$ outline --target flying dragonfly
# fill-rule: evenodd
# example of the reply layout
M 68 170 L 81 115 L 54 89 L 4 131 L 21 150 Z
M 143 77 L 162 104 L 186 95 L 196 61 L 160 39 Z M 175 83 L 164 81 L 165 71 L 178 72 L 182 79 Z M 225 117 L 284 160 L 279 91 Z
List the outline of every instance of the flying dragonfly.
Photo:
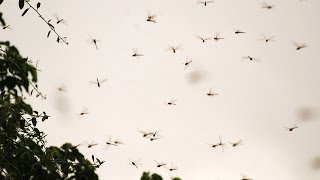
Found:
M 96 81 L 90 81 L 90 83 L 94 84 L 98 84 L 96 85 L 100 88 L 102 83 L 106 82 L 108 80 L 106 78 L 99 81 L 98 77 L 97 79 L 96 77 Z
M 156 167 L 158 167 L 159 168 L 164 166 L 165 168 L 166 164 L 167 163 L 161 162 L 160 163 L 154 160 L 156 163 Z
M 236 34 L 242 34 L 247 33 L 241 30 L 238 29 L 233 32 Z
M 105 150 L 106 150 L 111 146 L 117 146 L 117 144 L 113 141 L 112 140 L 110 136 L 108 140 L 106 143 L 106 145 Z
M 11 26 L 9 25 L 2 25 L 2 28 L 3 30 L 8 29 L 12 30 Z
M 204 1 L 198 0 L 197 3 L 200 4 L 204 4 L 202 5 L 206 6 L 210 3 L 214 3 L 214 1 Z
M 260 60 L 254 57 L 250 56 L 245 56 L 241 58 L 244 60 L 249 59 L 247 60 L 253 61 L 262 62 Z
M 221 146 L 222 150 L 224 150 L 225 143 L 222 142 L 222 136 L 219 137 L 219 142 L 216 144 L 208 144 L 212 147 L 215 148 Z
M 157 19 L 156 21 L 157 15 L 156 14 L 152 14 L 149 12 L 148 12 L 146 20 L 148 22 L 157 23 Z
M 113 141 L 115 145 L 123 145 L 124 144 L 121 140 L 117 139 Z
M 183 63 L 185 67 L 184 66 L 184 70 L 193 62 L 192 59 L 187 58 L 185 62 Z
M 135 161 L 130 161 L 130 165 L 131 165 L 137 168 L 137 169 L 139 168 L 137 167 L 142 165 L 140 161 L 141 160 L 137 160 Z
M 138 58 L 144 56 L 143 54 L 139 53 L 137 49 L 134 48 L 133 51 L 132 57 L 137 57 Z
M 173 99 L 175 98 L 171 99 L 168 103 L 167 101 L 167 105 L 173 106 L 171 105 L 178 105 L 175 103 L 177 100 L 178 99 Z
M 173 164 L 172 162 L 170 168 L 167 169 L 170 171 L 170 172 L 178 170 L 177 167 L 178 166 L 173 165 Z
M 89 114 L 88 109 L 87 107 L 83 107 L 83 108 L 81 112 L 81 113 L 78 114 L 79 118 L 83 117 L 85 115 Z
M 262 34 L 261 34 L 263 38 L 264 39 L 258 39 L 264 41 L 267 43 L 270 42 L 274 42 L 277 40 L 273 39 L 276 37 L 274 36 L 267 37 L 266 35 Z
M 266 2 L 264 2 L 261 4 L 261 8 L 269 10 L 273 9 L 275 6 L 276 5 L 271 5 Z
M 230 143 L 232 147 L 238 147 L 236 146 L 242 145 L 242 140 L 240 140 L 236 142 L 228 142 Z
M 220 40 L 224 39 L 226 38 L 220 37 L 220 33 L 218 32 L 215 34 L 217 35 L 212 38 L 217 42 Z
M 61 23 L 62 24 L 67 25 L 67 21 L 65 19 L 61 18 L 56 14 L 54 16 L 56 20 L 56 24 L 60 24 Z
M 148 130 L 147 131 L 139 130 L 140 133 L 142 133 L 144 138 L 149 138 L 147 137 L 153 136 L 153 132 L 152 132 Z
M 97 143 L 94 143 L 94 141 L 89 142 L 91 143 L 85 142 L 86 143 L 88 148 L 91 148 L 98 145 Z
M 290 127 L 283 127 L 286 129 L 290 132 L 291 132 L 296 129 L 300 127 L 296 125 L 294 125 Z
M 212 90 L 211 88 L 207 94 L 207 96 L 214 96 L 219 95 L 219 94 L 212 92 Z
M 212 37 L 207 37 L 195 36 L 202 41 L 204 43 L 207 41 L 212 39 Z
M 174 53 L 178 52 L 176 51 L 178 50 L 182 50 L 181 46 L 179 45 L 177 46 L 169 46 L 167 49 L 167 51 L 172 51 Z
M 293 42 L 294 46 L 295 46 L 297 51 L 298 51 L 302 49 L 307 47 L 308 45 L 304 43 L 299 43 Z
M 98 47 L 97 43 L 101 41 L 99 40 L 97 40 L 97 39 L 90 36 L 89 35 L 90 39 L 89 41 L 92 45 L 93 43 L 95 47 L 98 52 Z
M 253 179 L 248 177 L 248 176 L 241 174 L 241 178 L 242 176 L 241 180 L 253 180 Z
M 67 90 L 65 86 L 61 86 L 57 88 L 58 91 L 63 92 L 67 92 Z

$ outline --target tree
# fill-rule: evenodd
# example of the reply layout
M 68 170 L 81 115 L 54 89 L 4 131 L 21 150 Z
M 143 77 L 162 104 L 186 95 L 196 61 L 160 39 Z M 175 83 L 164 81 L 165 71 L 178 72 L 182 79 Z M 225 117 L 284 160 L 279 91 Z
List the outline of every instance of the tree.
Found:
M 163 180 L 163 179 L 160 175 L 153 173 L 155 174 L 150 174 L 150 172 L 143 172 L 143 174 L 141 178 L 141 180 Z M 177 177 L 175 177 L 171 179 L 174 180 L 183 180 Z
M 38 89 L 37 83 L 37 70 L 32 64 L 30 59 L 21 56 L 17 48 L 8 42 L 0 42 L 0 179 L 91 179 L 99 179 L 94 170 L 105 162 L 92 156 L 92 163 L 81 154 L 75 145 L 66 143 L 59 147 L 54 146 L 46 147 L 46 134 L 37 128 L 38 122 L 47 120 L 50 116 L 45 112 L 36 111 L 24 99 L 23 94 L 34 95 L 37 97 L 46 98 Z M 2 17 L 2 13 L 0 13 L 0 23 L 5 26 L 5 22 Z

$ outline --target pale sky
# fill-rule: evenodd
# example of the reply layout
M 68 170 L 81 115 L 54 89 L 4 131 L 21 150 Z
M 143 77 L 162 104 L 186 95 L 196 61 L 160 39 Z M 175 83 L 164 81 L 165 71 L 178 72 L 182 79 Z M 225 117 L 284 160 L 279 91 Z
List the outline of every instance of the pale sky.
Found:
M 314 159 L 320 157 L 319 131 L 320 127 L 320 64 L 319 60 L 320 40 L 320 1 L 316 0 L 274 0 L 266 2 L 276 6 L 269 10 L 261 8 L 262 1 L 250 0 L 218 0 L 206 6 L 198 4 L 196 0 L 125 0 L 121 1 L 97 0 L 86 1 L 80 0 L 43 0 L 39 11 L 49 20 L 55 14 L 67 20 L 67 25 L 62 24 L 56 25 L 57 31 L 63 36 L 68 36 L 69 45 L 57 44 L 53 33 L 47 40 L 48 26 L 31 10 L 23 18 L 16 2 L 7 0 L 0 6 L 6 21 L 13 29 L 0 32 L 0 41 L 8 40 L 18 47 L 22 55 L 39 62 L 39 89 L 47 96 L 47 100 L 28 98 L 37 111 L 45 110 L 51 117 L 41 125 L 42 130 L 47 133 L 48 144 L 59 146 L 66 142 L 76 144 L 94 141 L 100 145 L 88 149 L 85 145 L 78 148 L 89 158 L 92 154 L 107 162 L 96 171 L 102 179 L 116 180 L 139 179 L 144 171 L 159 172 L 166 180 L 175 175 L 185 180 L 241 180 L 241 173 L 258 180 L 280 179 L 285 180 L 320 180 L 320 167 L 313 167 Z M 143 138 L 139 130 L 160 130 L 161 139 L 152 142 Z M 176 165 L 178 170 L 170 174 L 166 168 L 157 168 L 154 160 Z M 109 136 L 123 141 L 124 145 L 104 150 Z M 218 31 L 224 39 L 216 42 L 212 39 L 203 44 L 196 36 L 213 37 Z M 301 108 L 311 110 L 312 117 L 304 122 L 297 114 Z M 213 148 L 208 145 L 218 143 L 220 134 L 226 146 L 223 152 L 220 148 Z M 165 50 L 171 45 L 181 45 L 182 49 L 175 54 Z M 97 79 L 108 79 L 100 88 L 88 82 Z M 157 15 L 157 23 L 146 22 L 148 12 Z M 296 52 L 293 42 L 305 43 L 309 46 Z M 269 37 L 274 36 L 274 42 L 261 42 L 262 33 Z M 90 41 L 89 35 L 99 40 L 98 52 Z M 243 145 L 233 148 L 228 142 L 242 139 Z M 139 159 L 142 165 L 137 169 L 130 165 L 130 161 Z M 88 114 L 79 119 L 78 115 L 84 106 L 88 108 Z M 138 58 L 132 57 L 134 47 L 145 56 Z M 241 59 L 245 56 L 257 57 L 261 62 Z M 173 98 L 177 98 L 176 106 L 164 105 Z M 295 125 L 300 127 L 291 132 L 283 128 Z M 184 63 L 188 57 L 193 62 L 184 70 Z M 211 90 L 219 95 L 211 97 L 205 95 Z M 234 34 L 236 29 L 245 30 L 245 34 Z M 65 87 L 67 92 L 58 91 L 58 87 Z

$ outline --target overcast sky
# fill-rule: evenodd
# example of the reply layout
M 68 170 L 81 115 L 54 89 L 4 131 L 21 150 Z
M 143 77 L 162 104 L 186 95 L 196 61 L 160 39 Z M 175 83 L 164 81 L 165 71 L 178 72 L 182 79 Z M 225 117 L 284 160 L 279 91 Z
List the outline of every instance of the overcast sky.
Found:
M 206 6 L 199 4 L 194 0 L 124 0 L 120 1 L 100 0 L 57 0 L 53 1 L 43 0 L 39 10 L 47 19 L 54 18 L 55 14 L 66 20 L 67 24 L 54 24 L 57 31 L 69 41 L 69 45 L 55 43 L 55 34 L 47 38 L 48 26 L 31 10 L 23 18 L 16 2 L 7 0 L 0 7 L 6 21 L 13 29 L 0 30 L 0 41 L 8 40 L 18 47 L 22 55 L 38 62 L 39 74 L 39 89 L 48 96 L 46 101 L 29 97 L 36 110 L 45 110 L 51 118 L 41 125 L 43 130 L 47 133 L 48 144 L 59 146 L 65 142 L 76 144 L 94 141 L 99 145 L 89 149 L 84 145 L 79 147 L 89 158 L 92 154 L 107 162 L 97 170 L 101 179 L 119 180 L 126 179 L 139 179 L 143 171 L 151 171 L 161 174 L 166 180 L 175 175 L 185 180 L 226 180 L 241 179 L 241 173 L 253 179 L 266 180 L 272 179 L 291 180 L 318 180 L 320 176 L 320 167 L 314 161 L 320 158 L 319 130 L 320 126 L 320 73 L 319 69 L 320 31 L 320 0 L 278 0 L 266 1 L 275 7 L 271 9 L 260 8 L 262 1 L 250 0 L 218 0 Z M 148 129 L 152 131 L 160 130 L 161 138 L 155 141 L 146 140 L 139 131 Z M 165 168 L 157 168 L 154 160 L 177 166 L 178 170 L 171 173 Z M 124 144 L 104 150 L 109 137 L 122 140 Z M 196 36 L 213 37 L 218 31 L 224 39 L 217 41 L 211 40 L 203 43 Z M 213 148 L 208 145 L 218 143 L 220 135 L 226 146 L 223 152 L 221 148 Z M 157 23 L 146 22 L 148 12 L 157 15 Z M 107 78 L 100 88 L 90 82 L 97 78 L 102 79 Z M 173 45 L 180 45 L 181 49 L 174 54 L 166 49 Z M 307 47 L 297 51 L 292 42 L 305 43 Z M 130 160 L 134 161 L 139 159 L 142 165 L 137 169 L 130 165 Z M 132 57 L 134 47 L 145 56 L 138 58 Z M 234 148 L 227 142 L 234 142 L 242 139 L 243 145 Z M 98 40 L 98 52 L 90 40 L 90 36 Z M 261 33 L 270 38 L 274 35 L 273 41 L 263 42 Z M 173 98 L 177 99 L 175 107 L 165 104 Z M 89 114 L 79 117 L 83 107 L 87 107 Z M 309 118 L 301 118 L 301 110 L 308 111 Z M 284 128 L 296 125 L 300 127 L 291 132 Z M 210 89 L 218 95 L 212 97 L 206 96 Z M 246 56 L 256 57 L 259 61 L 242 59 Z M 193 59 L 186 69 L 184 65 L 187 58 Z M 243 34 L 234 34 L 237 29 L 247 32 Z M 58 87 L 63 87 L 67 92 L 58 91 Z

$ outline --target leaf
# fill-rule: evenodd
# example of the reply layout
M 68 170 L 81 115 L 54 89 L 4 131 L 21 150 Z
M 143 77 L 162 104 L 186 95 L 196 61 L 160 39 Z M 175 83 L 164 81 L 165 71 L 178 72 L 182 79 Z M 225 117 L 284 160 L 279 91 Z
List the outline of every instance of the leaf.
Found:
M 25 9 L 23 13 L 22 12 L 22 16 L 23 16 L 27 13 L 30 8 L 30 7 L 26 9 Z
M 92 157 L 92 161 L 94 162 L 94 155 L 90 156 Z
M 40 136 L 40 132 L 39 129 L 35 128 L 34 129 L 34 130 L 38 136 Z
M 49 37 L 52 30 L 50 30 L 47 35 L 47 39 Z
M 37 124 L 36 118 L 34 117 L 33 116 L 32 120 L 31 120 L 33 125 L 36 126 Z
M 22 9 L 23 9 L 24 5 L 24 0 L 19 0 L 19 8 Z
M 36 6 L 37 6 L 37 10 L 40 8 L 41 4 L 39 1 Z
M 3 0 L 0 0 L 0 4 L 4 3 L 3 2 Z
M 25 120 L 23 118 L 21 121 L 20 119 L 20 124 L 19 124 L 21 129 L 24 129 L 25 125 Z

